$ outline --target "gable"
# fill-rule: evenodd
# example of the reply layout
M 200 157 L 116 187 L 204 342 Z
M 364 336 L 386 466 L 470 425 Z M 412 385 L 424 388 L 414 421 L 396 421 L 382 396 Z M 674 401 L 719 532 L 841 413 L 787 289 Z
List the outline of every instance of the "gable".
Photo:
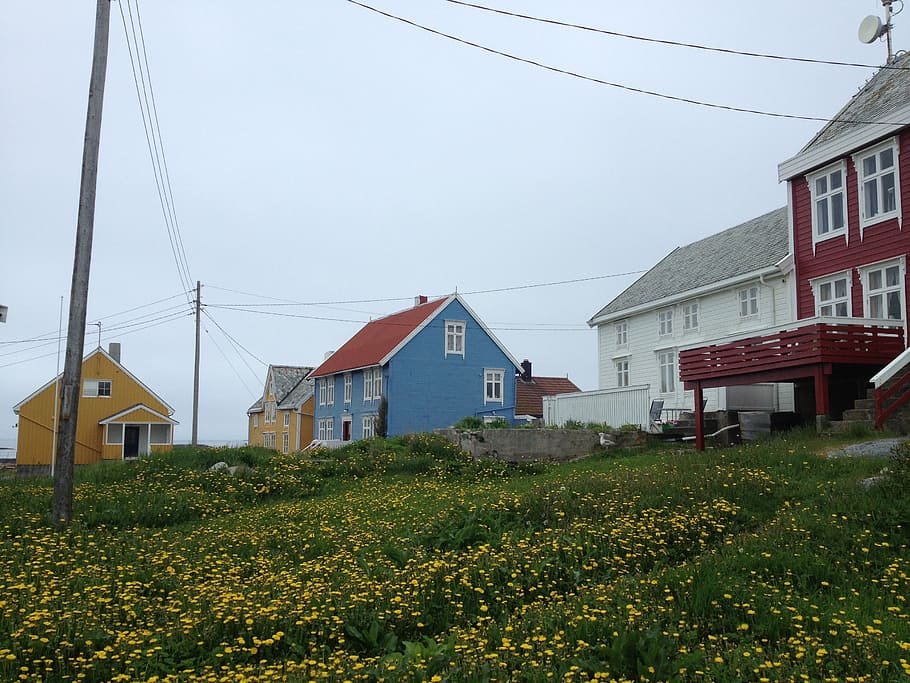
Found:
M 99 421 L 100 424 L 121 423 L 135 423 L 133 422 L 156 424 L 169 424 L 176 425 L 178 422 L 144 405 L 139 404 L 121 411 Z

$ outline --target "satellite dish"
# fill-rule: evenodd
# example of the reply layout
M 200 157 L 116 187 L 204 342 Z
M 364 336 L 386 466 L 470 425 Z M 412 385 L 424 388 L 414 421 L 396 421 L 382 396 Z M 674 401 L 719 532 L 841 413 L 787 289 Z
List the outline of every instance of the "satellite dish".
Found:
M 868 44 L 873 42 L 884 34 L 887 30 L 887 26 L 883 25 L 879 17 L 874 15 L 869 15 L 863 19 L 859 27 L 858 34 L 859 40 L 864 43 Z

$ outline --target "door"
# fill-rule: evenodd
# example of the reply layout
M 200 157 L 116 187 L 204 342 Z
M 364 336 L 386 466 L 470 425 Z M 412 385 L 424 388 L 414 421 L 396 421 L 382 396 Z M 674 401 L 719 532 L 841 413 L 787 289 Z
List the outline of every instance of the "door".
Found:
M 134 458 L 138 457 L 139 452 L 140 430 L 139 425 L 125 425 L 124 430 L 123 458 Z
M 342 421 L 342 441 L 350 441 L 352 437 L 352 418 L 349 416 L 343 416 Z

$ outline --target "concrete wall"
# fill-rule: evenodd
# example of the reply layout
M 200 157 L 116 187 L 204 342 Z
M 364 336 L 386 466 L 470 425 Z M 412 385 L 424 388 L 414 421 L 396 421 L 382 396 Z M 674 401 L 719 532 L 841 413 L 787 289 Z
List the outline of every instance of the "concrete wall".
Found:
M 461 431 L 453 429 L 435 430 L 475 458 L 489 458 L 512 462 L 564 462 L 587 456 L 604 450 L 599 432 L 584 430 L 538 429 L 495 429 L 471 431 Z M 605 435 L 610 443 L 618 447 L 643 445 L 646 438 L 644 432 L 615 432 Z

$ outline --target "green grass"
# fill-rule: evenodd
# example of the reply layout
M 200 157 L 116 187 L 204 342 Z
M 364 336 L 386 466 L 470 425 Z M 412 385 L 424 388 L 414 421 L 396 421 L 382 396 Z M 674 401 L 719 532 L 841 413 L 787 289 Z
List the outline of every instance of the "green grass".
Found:
M 308 457 L 250 449 L 185 449 L 135 462 L 79 469 L 72 528 L 58 532 L 48 523 L 51 480 L 2 480 L 0 489 L 0 681 L 264 681 L 357 680 L 540 681 L 565 680 L 694 681 L 906 680 L 910 672 L 910 495 L 910 458 L 905 451 L 888 458 L 825 459 L 822 452 L 844 443 L 799 433 L 750 445 L 701 453 L 680 446 L 658 446 L 561 465 L 516 467 L 473 459 L 430 434 L 363 442 Z M 888 466 L 893 477 L 868 492 L 860 483 Z M 217 461 L 239 466 L 236 476 L 208 470 Z

